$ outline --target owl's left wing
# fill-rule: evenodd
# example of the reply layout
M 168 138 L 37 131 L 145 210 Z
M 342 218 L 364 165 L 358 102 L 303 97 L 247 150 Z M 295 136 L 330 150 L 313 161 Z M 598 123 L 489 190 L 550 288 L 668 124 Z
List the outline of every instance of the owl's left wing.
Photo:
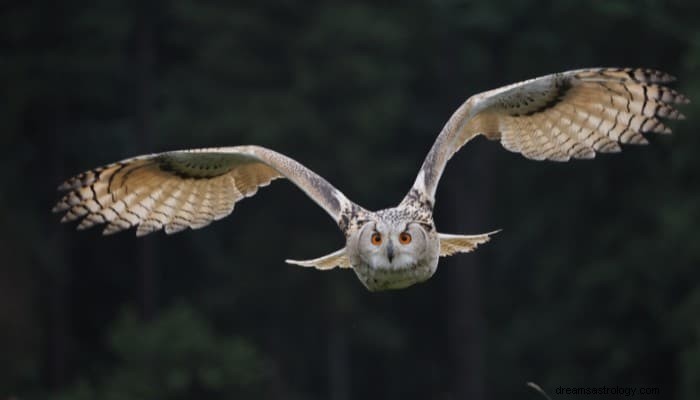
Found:
M 481 133 L 490 139 L 499 140 L 505 148 L 535 160 L 567 161 L 572 158 L 591 159 L 597 152 L 606 153 L 621 151 L 619 144 L 647 144 L 642 133 L 649 132 L 668 134 L 672 131 L 661 122 L 659 118 L 684 119 L 683 115 L 673 108 L 674 104 L 687 103 L 688 99 L 677 92 L 664 86 L 675 79 L 669 75 L 655 70 L 643 69 L 597 68 L 577 70 L 548 75 L 514 84 L 472 96 L 451 116 L 427 156 L 419 173 L 410 195 L 415 197 L 417 192 L 433 204 L 436 187 L 448 160 L 469 140 Z
M 238 200 L 255 195 L 259 187 L 267 186 L 272 180 L 284 177 L 293 182 L 332 217 L 339 224 L 345 211 L 354 207 L 359 208 L 323 178 L 296 161 L 277 152 L 257 146 L 229 147 L 175 151 L 135 157 L 82 173 L 64 183 L 59 189 L 67 192 L 52 211 L 65 213 L 62 221 L 82 219 L 77 229 L 84 229 L 100 224 L 106 224 L 103 234 L 109 234 L 137 226 L 136 234 L 140 236 L 162 229 L 167 233 L 173 233 L 188 228 L 201 228 L 230 214 Z

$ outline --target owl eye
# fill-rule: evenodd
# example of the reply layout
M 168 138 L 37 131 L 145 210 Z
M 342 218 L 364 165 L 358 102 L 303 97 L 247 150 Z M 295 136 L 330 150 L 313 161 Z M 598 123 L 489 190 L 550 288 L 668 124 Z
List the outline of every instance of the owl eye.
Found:
M 410 243 L 411 243 L 412 239 L 411 235 L 409 233 L 405 232 L 404 232 L 399 235 L 399 242 L 402 244 L 406 245 Z
M 376 233 L 376 232 L 372 234 L 371 238 L 371 242 L 372 244 L 377 246 L 381 244 L 382 242 L 382 237 L 380 233 Z

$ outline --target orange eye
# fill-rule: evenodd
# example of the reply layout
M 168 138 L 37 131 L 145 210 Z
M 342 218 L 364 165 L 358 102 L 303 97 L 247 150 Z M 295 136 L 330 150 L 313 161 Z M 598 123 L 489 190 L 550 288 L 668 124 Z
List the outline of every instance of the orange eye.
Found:
M 402 244 L 406 245 L 410 243 L 411 243 L 412 239 L 411 235 L 409 233 L 405 232 L 404 232 L 399 235 L 399 242 Z
M 373 233 L 371 237 L 371 242 L 372 244 L 377 246 L 381 244 L 382 242 L 382 237 L 380 233 Z

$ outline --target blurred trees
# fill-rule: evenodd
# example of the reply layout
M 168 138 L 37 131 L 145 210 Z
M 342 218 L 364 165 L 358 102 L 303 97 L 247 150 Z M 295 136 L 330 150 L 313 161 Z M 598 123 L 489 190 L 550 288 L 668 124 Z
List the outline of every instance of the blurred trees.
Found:
M 258 398 L 262 392 L 261 385 L 266 374 L 263 361 L 250 344 L 243 339 L 216 335 L 203 317 L 187 305 L 177 305 L 162 313 L 156 322 L 142 322 L 132 313 L 127 312 L 111 330 L 109 346 L 116 359 L 116 367 L 99 370 L 99 375 L 87 374 L 94 379 L 92 383 L 84 378 L 62 397 L 69 399 L 165 399 L 222 398 L 239 397 Z
M 444 262 L 433 280 L 404 291 L 369 295 L 348 270 L 322 273 L 286 266 L 284 258 L 315 257 L 344 245 L 333 223 L 289 183 L 277 183 L 238 205 L 232 216 L 201 231 L 136 239 L 130 233 L 104 238 L 96 232 L 75 233 L 47 213 L 57 196 L 54 186 L 73 173 L 136 154 L 182 148 L 255 143 L 289 154 L 333 182 L 352 199 L 373 210 L 393 205 L 405 193 L 437 132 L 455 108 L 472 93 L 546 73 L 587 66 L 649 66 L 669 71 L 681 77 L 679 89 L 694 99 L 700 99 L 700 7 L 691 1 L 615 1 L 584 3 L 573 1 L 410 1 L 400 4 L 305 2 L 117 2 L 102 0 L 94 2 L 10 2 L 0 16 L 6 105 L 0 109 L 6 188 L 0 196 L 0 397 L 43 398 L 60 392 L 63 399 L 110 398 L 460 398 L 460 392 L 491 398 L 539 398 L 523 386 L 532 379 L 548 390 L 560 385 L 659 385 L 665 398 L 693 399 L 700 395 L 700 271 L 700 195 L 696 104 L 683 109 L 689 120 L 674 125 L 675 135 L 592 162 L 535 163 L 478 139 L 451 161 L 437 195 L 436 220 L 442 231 L 475 233 L 504 227 L 504 231 L 479 252 Z

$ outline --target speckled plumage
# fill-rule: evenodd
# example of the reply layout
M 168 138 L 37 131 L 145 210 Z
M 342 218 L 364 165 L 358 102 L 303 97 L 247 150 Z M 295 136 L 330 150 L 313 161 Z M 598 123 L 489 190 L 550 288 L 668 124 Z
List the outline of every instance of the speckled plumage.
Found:
M 284 177 L 293 182 L 333 218 L 346 238 L 346 247 L 325 256 L 305 261 L 286 260 L 292 264 L 321 269 L 352 268 L 365 286 L 372 291 L 404 288 L 430 278 L 436 270 L 439 258 L 461 252 L 469 252 L 489 240 L 491 233 L 467 236 L 437 233 L 432 216 L 436 188 L 447 162 L 462 146 L 478 134 L 500 141 L 505 148 L 536 160 L 567 161 L 572 158 L 594 158 L 597 152 L 618 152 L 621 144 L 645 144 L 644 132 L 667 134 L 672 131 L 659 120 L 684 118 L 672 105 L 689 102 L 684 96 L 664 86 L 674 78 L 653 69 L 598 68 L 571 71 L 536 78 L 472 96 L 451 116 L 428 153 L 412 188 L 398 206 L 374 212 L 368 211 L 351 201 L 324 179 L 291 158 L 260 146 L 242 146 L 176 151 L 135 157 L 79 174 L 58 188 L 67 192 L 52 211 L 65 213 L 61 221 L 81 220 L 78 230 L 105 223 L 104 235 L 135 227 L 138 236 L 162 229 L 169 234 L 189 228 L 200 228 L 231 213 L 236 202 L 252 195 L 275 179 Z

